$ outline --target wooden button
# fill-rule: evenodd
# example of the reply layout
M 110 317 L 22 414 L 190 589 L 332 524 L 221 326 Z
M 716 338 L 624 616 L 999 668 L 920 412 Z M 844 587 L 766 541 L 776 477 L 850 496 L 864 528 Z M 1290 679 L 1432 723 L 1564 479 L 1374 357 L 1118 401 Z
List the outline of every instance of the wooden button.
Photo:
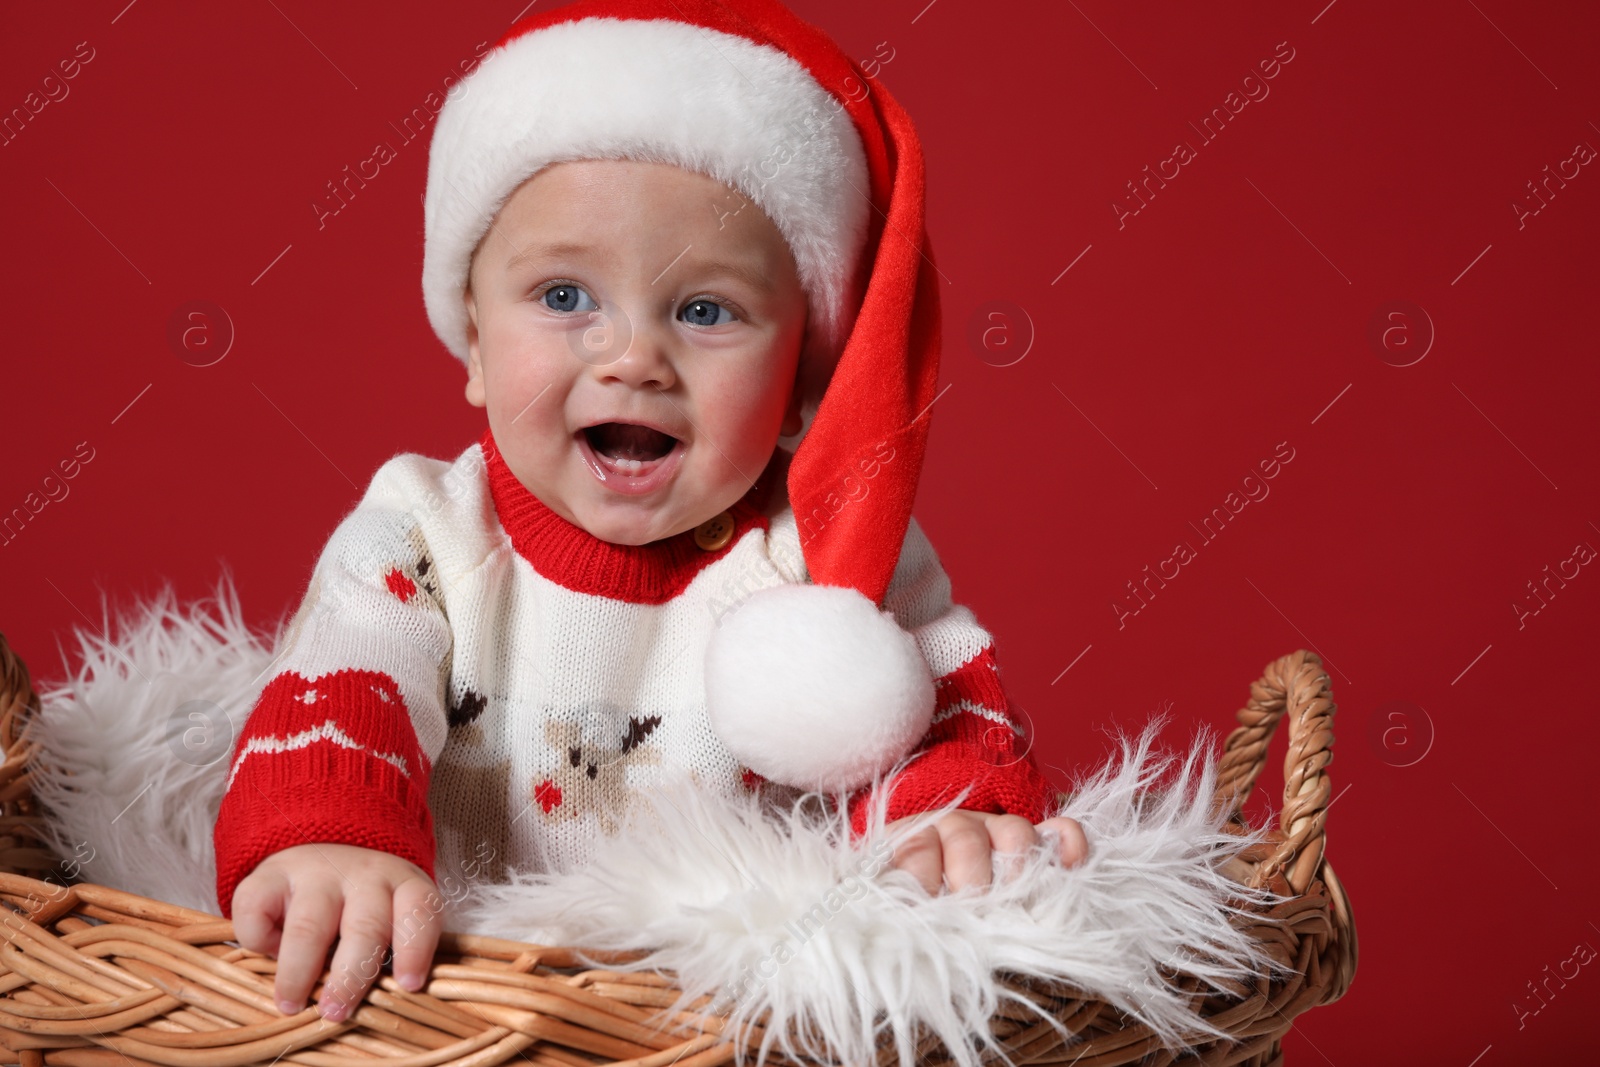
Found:
M 734 521 L 730 512 L 725 510 L 697 527 L 694 532 L 695 543 L 704 551 L 715 551 L 725 546 L 731 540 L 734 530 Z

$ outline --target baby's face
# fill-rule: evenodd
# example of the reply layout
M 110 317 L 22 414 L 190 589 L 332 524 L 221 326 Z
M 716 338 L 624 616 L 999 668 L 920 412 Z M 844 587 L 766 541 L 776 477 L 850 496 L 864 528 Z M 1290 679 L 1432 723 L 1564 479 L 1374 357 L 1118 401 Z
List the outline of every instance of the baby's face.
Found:
M 808 309 L 793 257 L 780 232 L 756 205 L 712 178 L 670 165 L 617 160 L 583 160 L 551 164 L 522 184 L 509 198 L 474 255 L 465 301 L 470 321 L 468 402 L 486 408 L 490 429 L 509 468 L 536 497 L 567 519 L 608 542 L 642 544 L 692 529 L 742 498 L 771 457 L 779 436 L 799 432 L 799 402 L 794 388 Z

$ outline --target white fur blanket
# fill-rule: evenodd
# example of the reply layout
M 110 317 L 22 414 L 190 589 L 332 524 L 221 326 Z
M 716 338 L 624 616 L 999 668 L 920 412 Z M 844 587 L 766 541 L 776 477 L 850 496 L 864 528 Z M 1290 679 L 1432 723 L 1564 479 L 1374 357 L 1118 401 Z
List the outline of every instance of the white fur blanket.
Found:
M 759 1060 L 774 1046 L 793 1057 L 823 1052 L 789 1034 L 815 1035 L 842 1064 L 869 1063 L 885 1031 L 893 1033 L 902 1066 L 913 1064 L 916 1025 L 938 1033 L 963 1067 L 976 1067 L 999 1001 L 1014 998 L 1003 975 L 1039 976 L 1072 984 L 1148 1024 L 1173 1048 L 1218 1034 L 1166 980 L 1164 967 L 1195 973 L 1216 987 L 1280 968 L 1229 920 L 1241 907 L 1281 899 L 1241 887 L 1223 874 L 1227 863 L 1265 831 L 1242 837 L 1224 831 L 1209 802 L 1216 784 L 1210 736 L 1202 731 L 1183 756 L 1157 749 L 1155 722 L 1134 739 L 1121 738 L 1119 758 L 1074 784 L 1064 813 L 1081 821 L 1091 845 L 1086 862 L 1062 869 L 1048 841 L 1006 871 L 997 856 L 993 886 L 931 896 L 889 862 L 895 843 L 958 804 L 960 798 L 891 836 L 878 809 L 866 837 L 852 844 L 843 814 L 826 814 L 814 795 L 781 812 L 763 811 L 754 799 L 727 803 L 672 784 L 603 845 L 589 868 L 561 875 L 520 874 L 508 885 L 472 886 L 446 898 L 445 927 L 540 943 L 654 951 L 630 967 L 671 969 L 684 992 L 680 1005 L 709 992 L 736 1022 L 768 1016 Z M 38 796 L 52 815 L 53 848 L 76 864 L 83 879 L 217 913 L 211 834 L 233 739 L 265 684 L 279 637 L 250 633 L 226 573 L 215 596 L 180 609 L 170 588 L 102 628 L 107 636 L 78 630 L 78 663 L 63 682 L 40 685 Z

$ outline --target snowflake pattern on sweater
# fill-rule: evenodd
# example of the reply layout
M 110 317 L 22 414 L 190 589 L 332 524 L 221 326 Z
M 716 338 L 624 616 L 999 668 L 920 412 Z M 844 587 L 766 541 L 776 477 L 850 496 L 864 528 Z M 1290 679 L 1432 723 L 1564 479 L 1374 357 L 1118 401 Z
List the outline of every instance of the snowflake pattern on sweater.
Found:
M 219 901 L 229 916 L 233 889 L 266 855 L 298 843 L 339 842 L 386 850 L 415 863 L 438 881 L 465 871 L 502 881 L 510 870 L 569 870 L 587 861 L 599 834 L 615 835 L 647 786 L 671 772 L 724 795 L 750 789 L 781 803 L 799 796 L 740 765 L 708 727 L 701 674 L 706 643 L 721 613 L 761 587 L 807 580 L 797 525 L 783 490 L 788 454 L 780 451 L 742 499 L 722 517 L 734 534 L 715 549 L 702 548 L 690 531 L 640 547 L 606 543 L 559 516 L 520 484 L 486 432 L 452 463 L 409 453 L 390 458 L 330 537 L 271 667 L 273 671 L 235 745 L 215 830 Z M 990 636 L 950 594 L 950 582 L 913 518 L 883 604 L 915 639 L 934 676 L 937 701 L 933 724 L 908 768 L 888 783 L 890 820 L 933 808 L 972 783 L 964 809 L 1019 814 L 1036 823 L 1054 812 L 1058 795 L 1036 766 L 1000 681 Z M 869 789 L 842 797 L 856 834 L 864 831 Z

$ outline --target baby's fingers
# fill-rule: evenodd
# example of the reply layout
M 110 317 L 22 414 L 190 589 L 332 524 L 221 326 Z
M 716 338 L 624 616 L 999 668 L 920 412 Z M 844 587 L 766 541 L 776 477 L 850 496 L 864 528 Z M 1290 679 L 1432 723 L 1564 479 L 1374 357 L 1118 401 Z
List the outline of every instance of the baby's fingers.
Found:
M 1025 817 L 1013 814 L 985 814 L 983 817 L 993 849 L 993 856 L 999 868 L 1002 881 L 1009 881 L 1020 873 L 1023 865 L 1023 852 L 1039 843 L 1039 835 L 1034 825 Z
M 1062 816 L 1045 819 L 1037 825 L 1038 831 L 1048 840 L 1051 836 L 1056 839 L 1058 856 L 1063 866 L 1072 867 L 1083 861 L 1088 855 L 1088 842 L 1084 831 L 1077 820 Z
M 940 834 L 935 826 L 927 826 L 903 841 L 893 852 L 892 867 L 910 873 L 929 896 L 938 895 L 942 885 L 944 869 L 943 847 Z
M 328 948 L 338 927 L 342 898 L 336 885 L 313 883 L 296 887 L 289 897 L 286 917 L 283 924 L 274 995 L 283 1014 L 294 1014 L 302 1009 L 315 980 L 321 973 Z
M 235 937 L 241 946 L 253 952 L 276 956 L 279 950 L 288 892 L 288 880 L 280 871 L 259 868 L 239 882 L 232 897 L 231 908 Z
M 424 982 L 440 937 L 443 901 L 430 881 L 420 878 L 411 878 L 397 886 L 394 896 L 394 976 L 402 987 L 413 992 L 420 989 Z
M 339 927 L 339 940 L 318 1005 L 323 1018 L 338 1022 L 348 1017 L 380 972 L 388 951 L 391 933 L 392 901 L 388 886 L 359 887 L 346 897 Z

